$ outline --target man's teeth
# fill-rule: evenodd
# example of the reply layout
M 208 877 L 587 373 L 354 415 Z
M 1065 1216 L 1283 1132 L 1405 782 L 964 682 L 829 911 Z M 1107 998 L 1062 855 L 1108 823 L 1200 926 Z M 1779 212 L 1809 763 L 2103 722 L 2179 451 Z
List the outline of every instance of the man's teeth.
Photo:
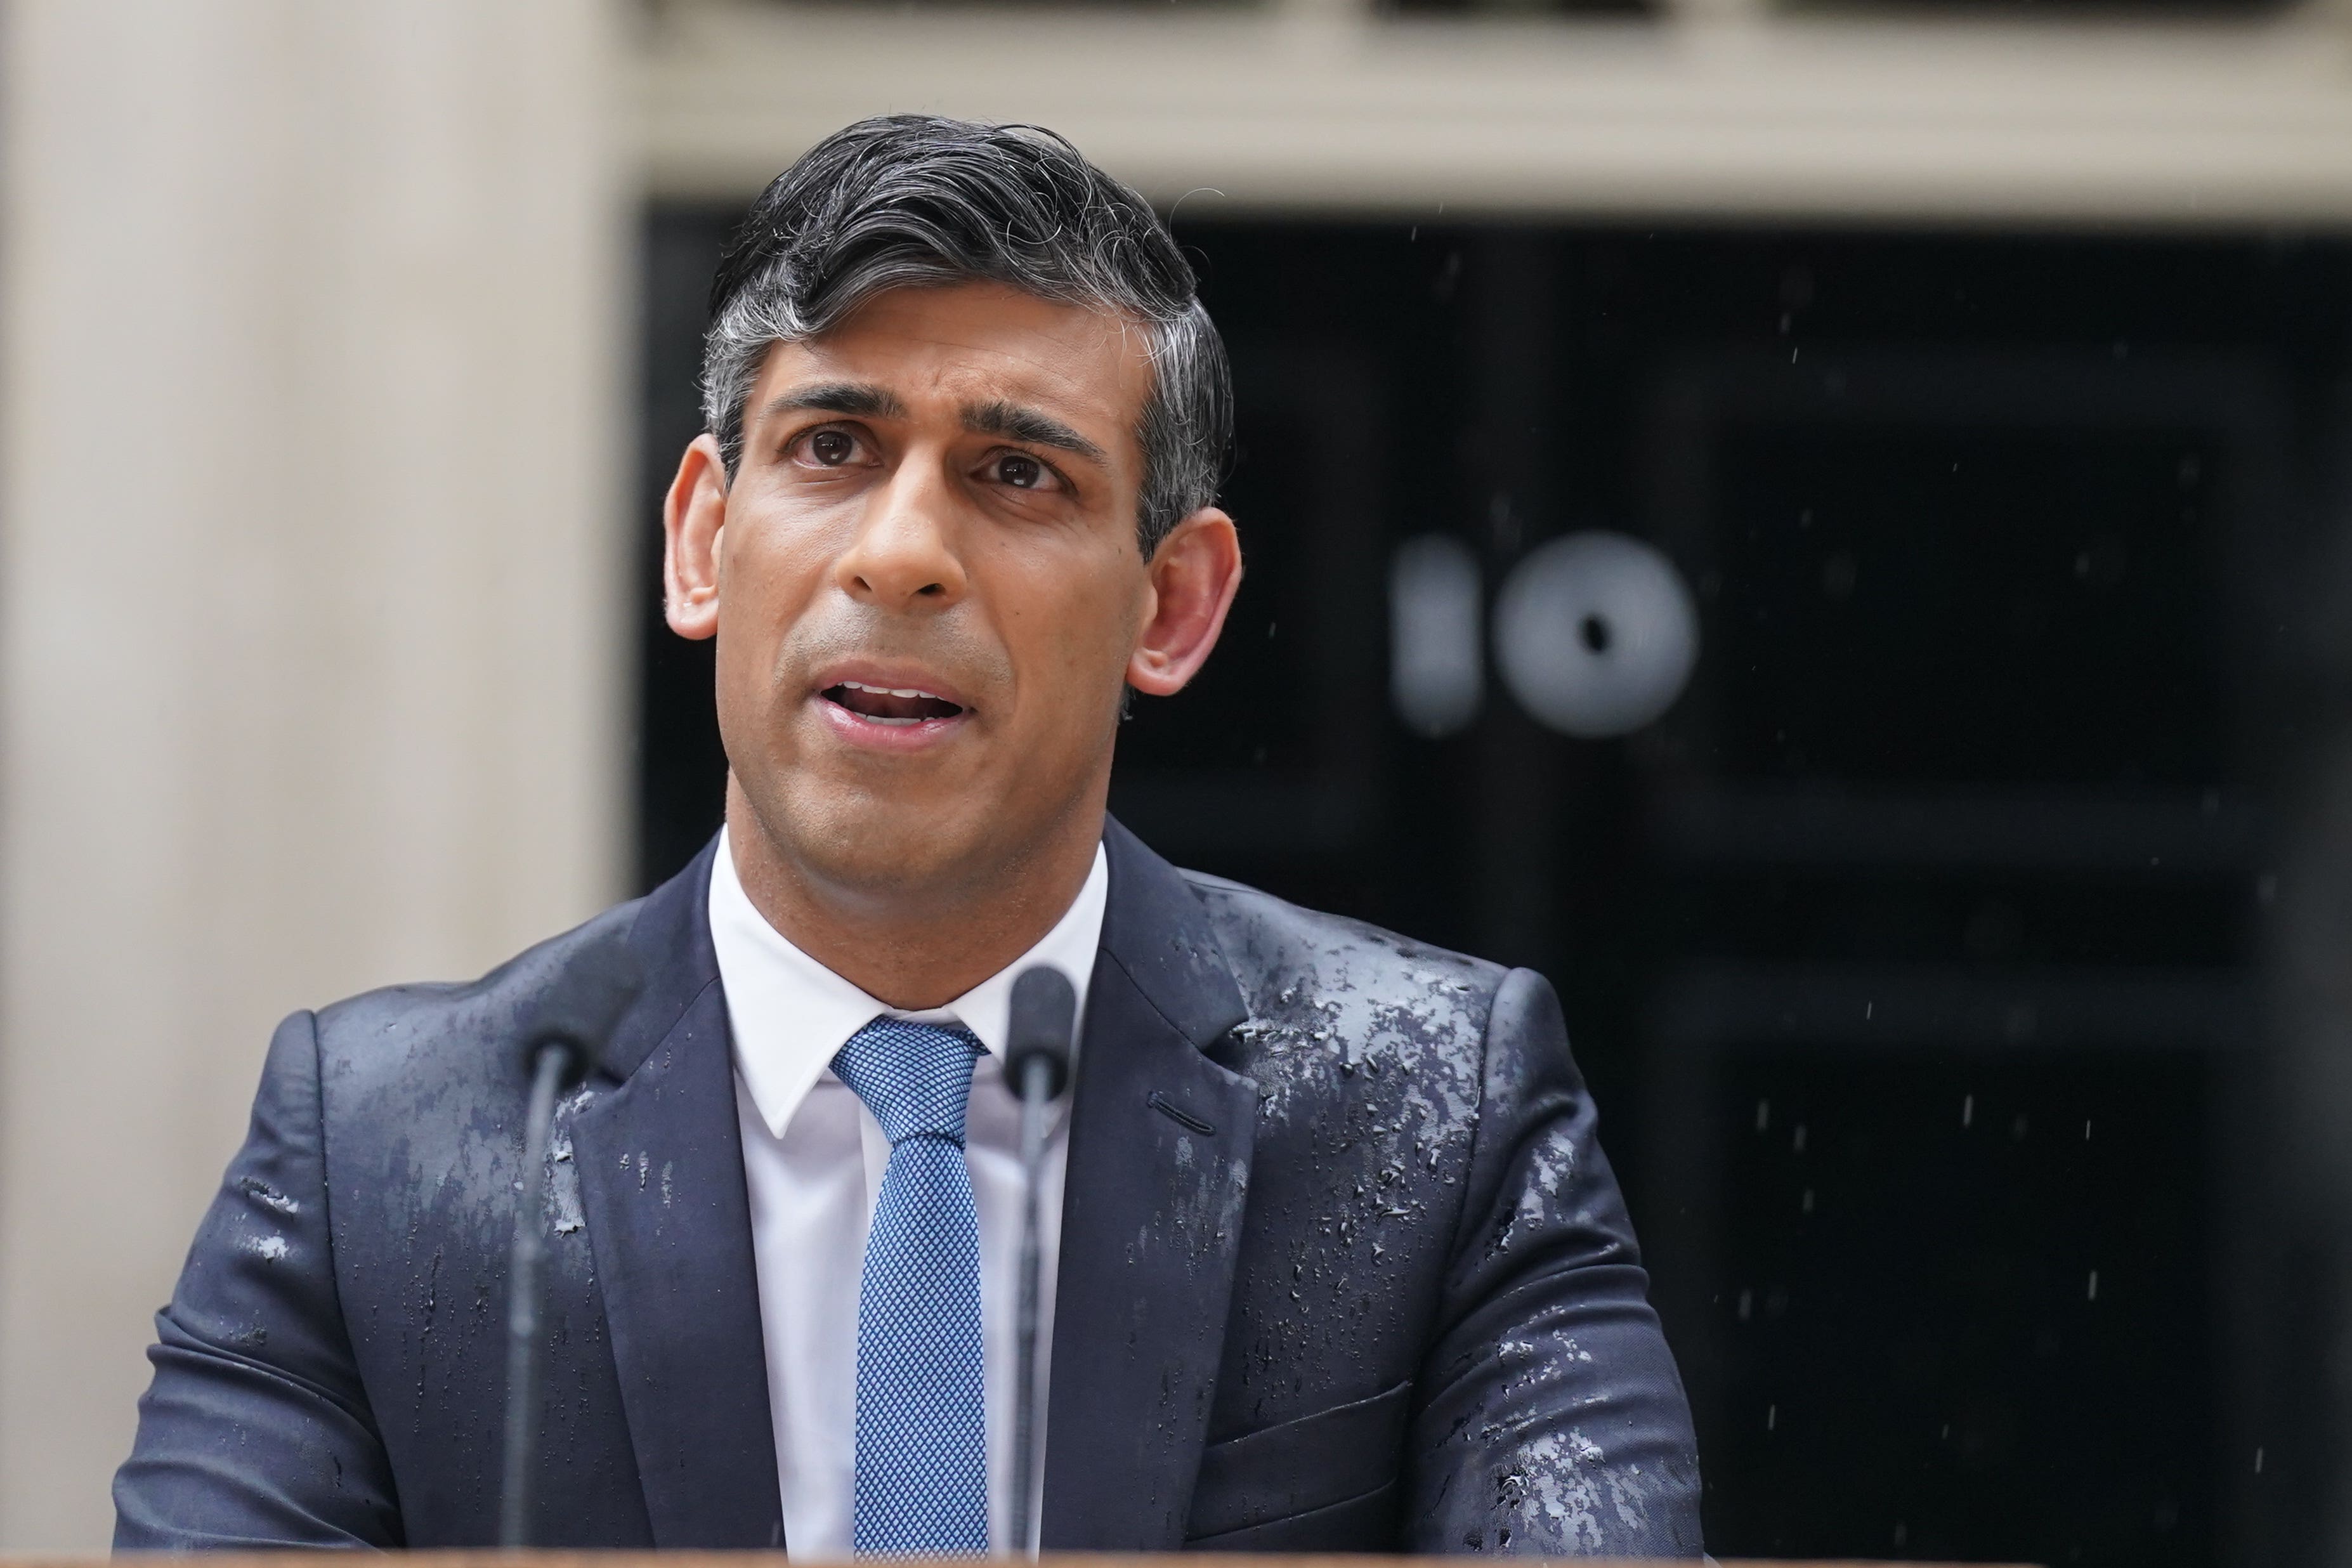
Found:
M 852 680 L 839 680 L 826 688 L 826 694 L 834 700 L 868 723 L 903 727 L 956 717 L 967 710 L 959 703 L 919 688 L 891 688 Z
M 944 700 L 933 693 L 917 689 L 897 689 L 882 688 L 847 680 L 838 683 L 847 689 L 904 699 L 930 699 L 936 700 Z

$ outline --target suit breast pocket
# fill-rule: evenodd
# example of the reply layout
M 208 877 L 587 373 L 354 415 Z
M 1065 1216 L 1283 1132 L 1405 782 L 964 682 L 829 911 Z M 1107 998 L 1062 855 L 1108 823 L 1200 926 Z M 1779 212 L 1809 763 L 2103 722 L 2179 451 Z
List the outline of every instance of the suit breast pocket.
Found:
M 1212 1444 L 1205 1448 L 1187 1529 L 1187 1545 L 1194 1549 L 1343 1552 L 1393 1551 L 1397 1481 L 1409 1415 L 1412 1384 L 1408 1380 L 1377 1394 Z

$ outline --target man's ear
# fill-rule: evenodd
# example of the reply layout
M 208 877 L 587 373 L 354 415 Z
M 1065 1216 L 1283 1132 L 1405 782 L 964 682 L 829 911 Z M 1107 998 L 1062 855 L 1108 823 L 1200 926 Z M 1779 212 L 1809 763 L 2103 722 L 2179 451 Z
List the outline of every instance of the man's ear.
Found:
M 1213 649 L 1242 579 L 1243 566 L 1236 529 L 1225 512 L 1211 506 L 1190 514 L 1161 541 L 1147 568 L 1153 596 L 1128 668 L 1128 685 L 1154 697 L 1172 695 L 1190 682 Z
M 665 616 L 671 629 L 683 637 L 698 641 L 714 637 L 718 629 L 719 547 L 727 503 L 727 475 L 716 437 L 705 432 L 687 447 L 666 499 L 664 511 L 665 550 L 664 571 Z

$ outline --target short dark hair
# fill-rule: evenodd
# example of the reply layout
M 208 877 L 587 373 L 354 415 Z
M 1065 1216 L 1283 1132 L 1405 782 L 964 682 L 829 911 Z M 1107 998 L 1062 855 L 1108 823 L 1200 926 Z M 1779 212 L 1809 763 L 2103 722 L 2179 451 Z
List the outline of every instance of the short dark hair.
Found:
M 764 190 L 725 247 L 712 287 L 702 375 L 703 414 L 732 478 L 740 460 L 744 408 L 770 345 L 818 336 L 866 300 L 888 288 L 995 280 L 1043 298 L 1108 310 L 1134 320 L 1152 334 L 1154 381 L 1137 433 L 1144 464 L 1137 531 L 1146 558 L 1183 517 L 1214 500 L 1230 451 L 1233 414 L 1229 367 L 1220 337 L 1197 297 L 1195 275 L 1163 223 L 1138 193 L 1090 163 L 1063 137 L 1036 126 L 985 124 L 932 116 L 894 115 L 860 121 L 818 142 Z

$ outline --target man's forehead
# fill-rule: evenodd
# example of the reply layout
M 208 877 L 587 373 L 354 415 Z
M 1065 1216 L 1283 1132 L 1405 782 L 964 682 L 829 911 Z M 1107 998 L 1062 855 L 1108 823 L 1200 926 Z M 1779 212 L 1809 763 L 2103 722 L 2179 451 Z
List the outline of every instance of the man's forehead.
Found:
M 754 402 L 762 405 L 800 382 L 854 380 L 887 388 L 913 411 L 929 402 L 959 405 L 1005 399 L 1050 405 L 1065 417 L 1129 423 L 1150 390 L 1151 336 L 1138 324 L 1111 311 L 1044 300 L 996 284 L 887 289 L 819 335 L 773 346 Z

